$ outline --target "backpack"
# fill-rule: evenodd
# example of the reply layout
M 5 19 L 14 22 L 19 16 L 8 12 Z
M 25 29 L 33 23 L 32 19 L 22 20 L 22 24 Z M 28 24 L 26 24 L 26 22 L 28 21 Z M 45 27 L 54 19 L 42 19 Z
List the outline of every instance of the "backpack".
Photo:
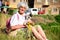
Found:
M 6 33 L 9 33 L 11 30 L 10 22 L 11 20 L 11 16 L 6 22 Z M 17 18 L 19 21 L 19 17 L 17 13 Z

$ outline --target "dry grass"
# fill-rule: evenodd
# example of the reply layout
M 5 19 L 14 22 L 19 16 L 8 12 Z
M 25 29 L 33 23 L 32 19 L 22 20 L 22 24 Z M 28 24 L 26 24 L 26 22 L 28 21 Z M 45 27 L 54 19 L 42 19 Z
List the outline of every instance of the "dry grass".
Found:
M 37 24 L 38 23 L 42 23 L 39 25 L 41 25 L 45 32 L 48 39 L 51 40 L 60 40 L 60 33 L 59 35 L 60 31 L 60 25 L 56 27 L 52 27 L 47 24 L 49 23 L 44 20 L 44 17 L 33 17 L 34 21 L 36 21 Z M 5 32 L 5 30 L 2 30 L 6 27 L 5 24 L 6 26 L 6 21 L 10 16 L 11 15 L 4 14 L 0 14 L 0 40 L 28 40 L 27 33 L 23 31 L 20 31 L 16 37 L 9 37 Z M 38 20 L 36 20 L 36 19 L 37 19 Z M 52 24 L 51 23 L 51 25 L 52 25 Z M 33 39 L 32 38 L 32 40 L 33 40 Z

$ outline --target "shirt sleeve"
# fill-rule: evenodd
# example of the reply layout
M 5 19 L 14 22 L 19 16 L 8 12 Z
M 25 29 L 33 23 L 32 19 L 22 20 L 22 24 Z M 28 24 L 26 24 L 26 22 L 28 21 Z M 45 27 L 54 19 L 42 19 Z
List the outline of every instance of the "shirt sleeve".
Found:
M 18 21 L 16 15 L 14 15 L 11 17 L 10 26 L 13 26 L 18 25 Z

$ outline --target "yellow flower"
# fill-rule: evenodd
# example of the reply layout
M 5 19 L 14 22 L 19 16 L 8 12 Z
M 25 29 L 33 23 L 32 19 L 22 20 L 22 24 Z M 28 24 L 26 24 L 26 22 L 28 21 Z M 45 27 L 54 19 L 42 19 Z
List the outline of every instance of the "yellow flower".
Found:
M 31 31 L 32 27 L 32 26 L 28 21 L 27 26 L 28 30 Z

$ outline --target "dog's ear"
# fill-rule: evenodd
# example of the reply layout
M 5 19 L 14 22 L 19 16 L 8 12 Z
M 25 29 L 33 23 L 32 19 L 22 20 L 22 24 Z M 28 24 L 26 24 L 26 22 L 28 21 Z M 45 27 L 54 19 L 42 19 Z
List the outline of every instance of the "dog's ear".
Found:
M 31 12 L 29 16 L 32 17 L 32 16 Z

